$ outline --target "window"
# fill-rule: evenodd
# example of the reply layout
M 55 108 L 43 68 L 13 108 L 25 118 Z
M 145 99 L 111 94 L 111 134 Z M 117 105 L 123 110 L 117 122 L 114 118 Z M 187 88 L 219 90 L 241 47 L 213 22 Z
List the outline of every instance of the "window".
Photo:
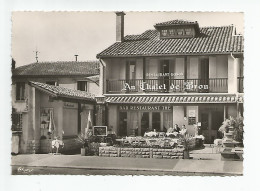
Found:
M 161 32 L 162 36 L 166 36 L 167 34 L 167 30 L 162 30 Z
M 55 81 L 47 81 L 46 84 L 56 86 L 58 86 L 58 83 Z
M 170 36 L 174 36 L 175 34 L 175 30 L 173 29 L 169 29 L 169 34 Z
M 16 85 L 16 100 L 25 100 L 25 95 L 24 97 L 25 91 L 25 82 L 17 82 Z
M 184 33 L 183 29 L 177 29 L 177 35 L 183 35 L 183 31 Z
M 87 91 L 87 81 L 78 81 L 77 84 L 77 90 L 86 91 Z
M 22 114 L 20 113 L 12 113 L 12 130 L 14 131 L 21 130 L 22 128 Z
M 186 30 L 185 28 L 185 34 L 187 35 L 191 35 L 191 28 L 187 28 Z

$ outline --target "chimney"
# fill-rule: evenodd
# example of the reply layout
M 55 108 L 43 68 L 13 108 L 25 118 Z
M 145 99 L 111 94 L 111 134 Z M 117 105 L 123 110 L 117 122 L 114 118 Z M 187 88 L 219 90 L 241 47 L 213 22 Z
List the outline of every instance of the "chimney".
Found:
M 125 13 L 121 11 L 122 12 L 116 12 L 116 41 L 119 42 L 123 42 L 124 40 L 124 17 Z
M 78 55 L 73 55 L 75 56 L 75 60 L 77 63 L 78 58 L 77 60 Z
M 12 57 L 12 70 L 14 70 L 16 66 L 16 62 Z

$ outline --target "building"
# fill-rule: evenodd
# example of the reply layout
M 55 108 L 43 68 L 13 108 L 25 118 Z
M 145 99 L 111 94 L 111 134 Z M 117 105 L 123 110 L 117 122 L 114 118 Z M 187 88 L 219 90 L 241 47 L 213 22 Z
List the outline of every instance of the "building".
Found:
M 243 115 L 243 36 L 237 34 L 235 26 L 222 26 L 200 27 L 198 22 L 194 21 L 176 20 L 154 24 L 154 30 L 148 30 L 138 35 L 130 35 L 124 36 L 124 19 L 125 13 L 121 12 L 116 12 L 116 42 L 98 54 L 97 57 L 102 64 L 100 76 L 100 90 L 103 94 L 103 102 L 107 110 L 107 125 L 113 128 L 119 136 L 143 135 L 145 131 L 153 130 L 162 131 L 167 129 L 175 124 L 182 125 L 186 125 L 189 133 L 194 134 L 194 124 L 201 126 L 202 133 L 205 137 L 207 143 L 212 143 L 214 139 L 218 137 L 218 129 L 225 118 L 229 116 L 234 116 Z
M 96 121 L 95 113 L 96 105 L 95 95 L 99 93 L 98 77 L 99 73 L 99 61 L 77 62 L 78 61 L 67 62 L 44 62 L 34 63 L 16 68 L 13 60 L 12 79 L 12 119 L 13 145 L 14 153 L 49 153 L 49 145 L 52 138 L 57 137 L 64 141 L 64 151 L 70 151 L 78 148 L 82 145 L 76 139 L 79 133 L 85 133 L 85 127 L 95 125 Z

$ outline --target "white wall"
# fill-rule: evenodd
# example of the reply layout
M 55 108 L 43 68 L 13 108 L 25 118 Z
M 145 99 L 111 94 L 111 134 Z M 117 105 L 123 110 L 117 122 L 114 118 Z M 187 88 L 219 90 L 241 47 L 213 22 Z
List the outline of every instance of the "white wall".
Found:
M 184 79 L 184 62 L 184 58 L 176 58 L 175 63 L 175 73 L 181 74 L 182 73 L 183 75 L 175 76 L 175 79 Z
M 199 61 L 198 57 L 190 57 L 188 58 L 187 71 L 187 78 L 190 79 L 197 79 L 199 76 Z
M 118 120 L 118 110 L 116 105 L 109 105 L 108 108 L 108 126 L 112 126 L 113 127 L 113 131 L 118 132 L 118 124 L 117 126 L 118 122 L 117 124 Z
M 188 120 L 189 110 L 195 110 L 196 120 L 197 123 L 198 119 L 198 106 L 186 106 L 186 114 L 187 120 L 184 120 L 184 107 L 182 106 L 173 106 L 173 125 L 177 124 L 181 129 L 182 124 L 183 125 L 185 125 L 189 134 L 193 135 L 195 134 L 195 130 L 193 125 L 188 125 Z

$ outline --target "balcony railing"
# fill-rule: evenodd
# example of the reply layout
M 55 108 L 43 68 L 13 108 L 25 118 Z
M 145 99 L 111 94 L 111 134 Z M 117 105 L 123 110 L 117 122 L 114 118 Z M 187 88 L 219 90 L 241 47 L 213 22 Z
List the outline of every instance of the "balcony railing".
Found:
M 244 81 L 244 77 L 238 77 L 238 91 L 239 93 L 243 93 L 244 91 L 244 86 L 243 85 Z
M 107 93 L 135 93 L 144 92 L 148 93 L 152 92 L 169 93 L 173 92 L 180 93 L 184 92 L 203 93 L 228 93 L 228 78 L 222 78 L 200 79 L 169 79 L 163 78 L 165 79 L 146 79 L 124 80 L 107 80 Z

